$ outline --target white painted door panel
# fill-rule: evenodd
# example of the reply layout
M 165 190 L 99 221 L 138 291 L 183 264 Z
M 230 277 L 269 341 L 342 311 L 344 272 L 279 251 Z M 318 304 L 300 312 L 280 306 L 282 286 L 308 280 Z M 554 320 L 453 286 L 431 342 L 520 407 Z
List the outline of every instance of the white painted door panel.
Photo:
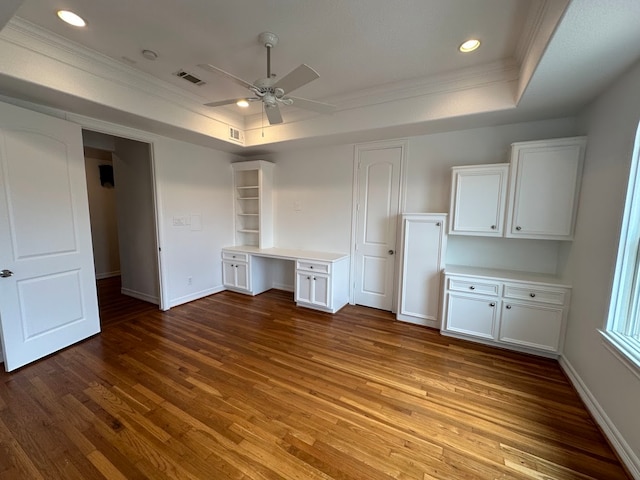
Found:
M 0 319 L 6 370 L 12 370 L 77 342 L 100 331 L 82 146 L 81 131 L 78 125 L 9 105 L 0 104 L 0 269 L 10 270 L 15 274 L 8 278 L 0 278 Z
M 461 333 L 492 340 L 496 338 L 496 328 L 499 308 L 497 299 L 482 297 L 476 297 L 453 294 L 449 294 L 447 300 L 447 314 L 445 320 L 445 330 L 455 332 Z
M 399 210 L 400 172 L 403 150 L 401 146 L 366 150 L 359 151 L 357 217 L 355 251 L 355 303 L 391 311 L 393 300 L 393 287 L 395 267 L 396 231 L 397 218 Z

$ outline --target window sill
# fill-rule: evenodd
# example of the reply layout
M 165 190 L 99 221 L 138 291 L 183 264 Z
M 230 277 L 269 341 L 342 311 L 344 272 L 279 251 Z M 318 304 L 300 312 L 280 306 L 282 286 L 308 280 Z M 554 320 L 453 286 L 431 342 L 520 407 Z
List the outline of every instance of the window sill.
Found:
M 611 331 L 599 330 L 604 340 L 604 346 L 633 373 L 640 379 L 640 346 L 637 342 L 631 341 L 625 336 Z

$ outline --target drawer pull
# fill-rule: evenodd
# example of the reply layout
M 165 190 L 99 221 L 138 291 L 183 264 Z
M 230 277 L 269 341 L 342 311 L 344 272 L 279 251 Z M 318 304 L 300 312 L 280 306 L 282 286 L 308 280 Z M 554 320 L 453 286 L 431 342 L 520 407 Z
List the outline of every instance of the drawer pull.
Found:
M 470 286 L 469 289 L 471 290 L 475 290 L 476 287 L 474 286 Z
M 536 294 L 534 293 L 530 293 L 530 297 L 533 298 L 537 297 L 536 296 Z
M 516 226 L 516 230 L 519 231 L 523 230 L 522 229 L 522 227 L 520 226 Z
M 496 225 L 491 225 L 491 229 L 494 230 L 497 228 Z
M 506 305 L 505 309 L 506 307 L 506 309 L 510 309 L 513 307 L 510 305 Z
M 495 307 L 496 303 L 495 305 L 495 302 L 492 302 L 488 305 L 491 307 Z

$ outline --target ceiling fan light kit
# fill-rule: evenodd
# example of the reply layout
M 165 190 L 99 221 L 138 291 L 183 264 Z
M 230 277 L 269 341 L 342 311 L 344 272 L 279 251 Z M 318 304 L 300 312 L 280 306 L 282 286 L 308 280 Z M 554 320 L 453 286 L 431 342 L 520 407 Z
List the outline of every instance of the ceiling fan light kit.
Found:
M 218 74 L 251 91 L 254 96 L 249 98 L 244 97 L 208 103 L 204 105 L 211 107 L 215 107 L 234 104 L 240 105 L 240 102 L 262 101 L 265 113 L 271 125 L 282 123 L 283 119 L 278 104 L 291 105 L 320 113 L 331 113 L 336 107 L 326 103 L 290 96 L 289 93 L 320 77 L 318 73 L 306 64 L 301 65 L 280 79 L 276 80 L 275 75 L 271 73 L 271 49 L 278 44 L 278 36 L 270 32 L 263 32 L 258 37 L 259 42 L 267 48 L 267 74 L 265 78 L 261 78 L 251 83 L 210 64 L 200 64 L 199 67 L 210 72 Z

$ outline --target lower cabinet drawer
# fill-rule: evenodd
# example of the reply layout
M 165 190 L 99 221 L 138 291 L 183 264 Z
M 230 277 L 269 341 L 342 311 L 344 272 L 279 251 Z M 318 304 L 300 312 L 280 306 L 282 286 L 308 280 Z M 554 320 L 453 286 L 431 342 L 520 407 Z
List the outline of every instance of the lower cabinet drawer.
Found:
M 248 257 L 250 256 L 246 253 L 225 251 L 223 249 L 222 254 L 222 259 L 225 260 L 230 260 L 237 261 L 248 262 Z
M 314 262 L 310 261 L 298 260 L 296 263 L 296 269 L 299 270 L 311 271 L 312 272 L 328 274 L 330 271 L 330 263 Z
M 536 302 L 553 304 L 558 305 L 565 305 L 566 290 L 549 288 L 529 287 L 525 285 L 505 284 L 504 289 L 504 294 L 505 299 L 525 300 L 529 302 Z
M 452 291 L 464 292 L 469 293 L 485 295 L 498 296 L 500 292 L 500 283 L 496 282 L 496 283 L 481 281 L 475 281 L 471 279 L 450 278 L 449 281 L 448 289 Z

